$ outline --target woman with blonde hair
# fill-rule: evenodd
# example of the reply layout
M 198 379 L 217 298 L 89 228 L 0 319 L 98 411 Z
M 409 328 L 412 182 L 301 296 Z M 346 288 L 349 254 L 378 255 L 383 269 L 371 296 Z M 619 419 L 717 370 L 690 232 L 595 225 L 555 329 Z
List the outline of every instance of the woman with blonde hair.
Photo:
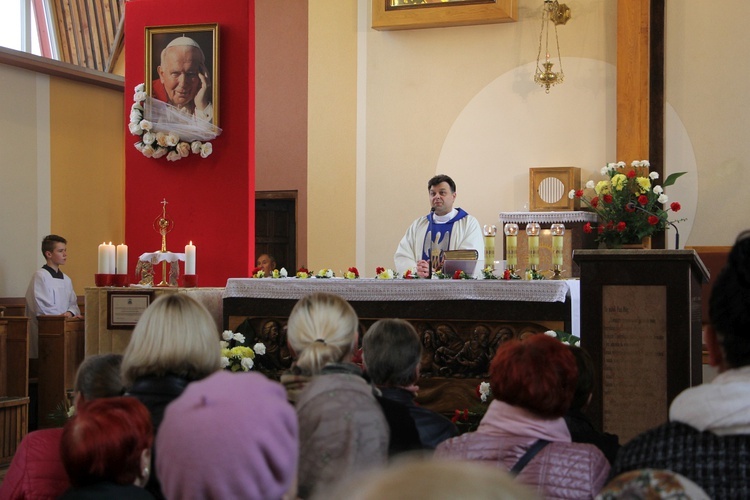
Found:
M 220 369 L 220 356 L 219 333 L 211 316 L 204 306 L 185 294 L 175 293 L 161 296 L 147 308 L 137 323 L 122 361 L 122 377 L 128 395 L 139 399 L 149 410 L 156 436 L 166 407 L 181 394 L 190 382 L 201 379 Z M 162 496 L 156 474 L 152 473 L 146 488 L 158 498 Z
M 389 435 L 388 424 L 370 386 L 362 376 L 360 368 L 349 360 L 357 342 L 358 318 L 352 307 L 338 295 L 315 293 L 300 300 L 295 306 L 289 318 L 287 329 L 288 341 L 297 358 L 293 371 L 295 385 L 289 396 L 295 401 L 299 427 L 300 455 L 298 480 L 300 497 L 307 498 L 320 485 L 333 483 L 353 472 L 384 464 L 387 458 Z

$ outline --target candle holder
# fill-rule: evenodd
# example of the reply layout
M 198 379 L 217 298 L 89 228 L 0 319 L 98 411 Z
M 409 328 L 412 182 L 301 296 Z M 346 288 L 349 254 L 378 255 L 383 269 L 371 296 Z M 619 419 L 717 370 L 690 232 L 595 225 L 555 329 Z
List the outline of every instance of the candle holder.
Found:
M 504 226 L 506 262 L 506 270 L 508 270 L 511 278 L 518 278 L 516 269 L 517 267 L 517 238 L 519 230 L 518 224 L 512 223 L 506 223 Z
M 496 225 L 483 225 L 484 247 L 484 255 L 485 265 L 488 266 L 493 265 L 495 260 L 495 247 Z
M 528 260 L 530 269 L 534 275 L 537 273 L 539 262 L 539 236 L 541 232 L 540 224 L 533 222 L 529 222 L 526 227 L 526 231 L 528 239 Z
M 117 287 L 124 287 L 128 286 L 128 276 L 125 274 L 115 274 L 114 276 L 113 274 L 114 279 L 113 281 L 113 285 Z
M 197 287 L 198 280 L 196 274 L 187 274 L 183 275 L 183 287 L 188 288 L 193 288 Z
M 552 237 L 552 256 L 553 268 L 552 267 L 553 276 L 550 278 L 554 280 L 559 280 L 563 279 L 562 274 L 564 243 L 565 226 L 560 223 L 555 223 L 550 226 L 550 230 Z
M 98 287 L 108 287 L 113 286 L 115 277 L 116 275 L 112 274 L 108 274 L 96 273 L 95 276 L 95 285 Z

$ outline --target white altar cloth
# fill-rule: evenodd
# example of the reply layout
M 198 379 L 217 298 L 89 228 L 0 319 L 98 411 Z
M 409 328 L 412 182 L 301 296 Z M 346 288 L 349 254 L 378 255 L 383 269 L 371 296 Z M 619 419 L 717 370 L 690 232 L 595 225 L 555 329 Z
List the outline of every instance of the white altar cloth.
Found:
M 372 278 L 363 278 L 351 280 L 340 278 L 321 279 L 315 278 L 302 279 L 294 278 L 229 278 L 224 291 L 224 298 L 239 298 L 248 297 L 266 299 L 285 299 L 298 300 L 314 292 L 323 292 L 336 294 L 349 301 L 406 301 L 429 300 L 478 300 L 544 302 L 565 302 L 569 296 L 571 303 L 571 332 L 580 338 L 580 306 L 579 280 L 454 280 L 450 279 L 440 280 L 419 279 L 415 280 L 384 280 Z

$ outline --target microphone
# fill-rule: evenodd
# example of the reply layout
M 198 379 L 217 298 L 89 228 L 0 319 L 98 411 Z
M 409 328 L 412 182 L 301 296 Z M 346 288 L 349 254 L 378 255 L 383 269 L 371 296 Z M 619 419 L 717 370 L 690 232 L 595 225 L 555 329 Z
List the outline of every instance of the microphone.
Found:
M 435 251 L 435 239 L 434 214 L 436 207 L 432 206 L 431 208 L 430 227 L 429 226 L 431 243 L 430 246 L 430 277 L 437 268 L 437 263 L 434 257 Z
M 658 215 L 639 206 L 634 202 L 630 202 L 626 205 L 628 209 L 635 211 L 638 210 L 655 217 L 660 218 Z M 678 250 L 679 248 L 679 231 L 676 225 L 668 220 L 666 220 L 666 223 L 673 227 L 675 231 L 675 249 Z

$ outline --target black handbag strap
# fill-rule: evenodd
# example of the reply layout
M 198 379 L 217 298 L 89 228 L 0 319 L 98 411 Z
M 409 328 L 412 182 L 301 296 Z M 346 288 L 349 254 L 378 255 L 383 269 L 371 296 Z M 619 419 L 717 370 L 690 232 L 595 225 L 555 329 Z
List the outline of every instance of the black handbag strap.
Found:
M 510 472 L 513 476 L 517 476 L 523 469 L 533 458 L 539 452 L 547 445 L 551 442 L 543 439 L 538 439 L 526 452 L 510 470 Z

